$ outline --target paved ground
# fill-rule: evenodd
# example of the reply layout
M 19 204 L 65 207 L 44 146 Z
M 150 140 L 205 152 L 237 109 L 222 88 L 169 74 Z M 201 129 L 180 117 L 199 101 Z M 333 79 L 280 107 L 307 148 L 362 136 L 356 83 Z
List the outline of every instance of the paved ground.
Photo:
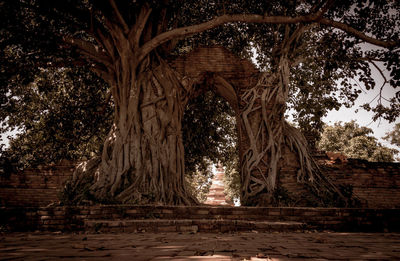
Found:
M 372 234 L 362 233 L 253 233 L 217 234 L 198 233 L 194 234 L 184 233 L 160 233 L 156 234 L 148 233 L 124 234 L 86 234 L 36 233 L 16 233 L 0 234 L 0 260 L 120 260 L 257 260 L 285 260 L 292 259 L 299 260 L 303 259 L 332 260 L 389 260 L 400 259 L 400 233 L 376 233 Z

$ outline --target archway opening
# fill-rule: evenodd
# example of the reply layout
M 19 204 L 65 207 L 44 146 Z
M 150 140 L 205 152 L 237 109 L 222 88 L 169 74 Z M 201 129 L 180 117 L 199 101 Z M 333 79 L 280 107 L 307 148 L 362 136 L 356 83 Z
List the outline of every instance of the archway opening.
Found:
M 206 89 L 202 93 L 190 100 L 186 107 L 182 123 L 183 136 L 183 140 L 185 151 L 185 174 L 187 183 L 202 204 L 205 202 L 210 191 L 212 184 L 213 177 L 223 168 L 223 192 L 228 203 L 240 202 L 240 183 L 239 166 L 238 133 L 237 129 L 236 114 L 228 101 L 211 90 Z

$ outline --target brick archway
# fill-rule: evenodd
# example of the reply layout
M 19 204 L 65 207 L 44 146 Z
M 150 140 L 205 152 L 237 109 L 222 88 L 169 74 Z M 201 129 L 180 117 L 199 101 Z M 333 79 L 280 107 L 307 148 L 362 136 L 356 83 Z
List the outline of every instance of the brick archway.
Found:
M 184 80 L 189 80 L 193 84 L 200 84 L 207 81 L 213 85 L 213 91 L 225 98 L 230 104 L 233 109 L 239 113 L 240 98 L 243 92 L 254 86 L 258 80 L 259 75 L 260 73 L 253 63 L 246 59 L 241 59 L 239 58 L 223 47 L 217 46 L 212 47 L 202 47 L 194 50 L 186 55 L 182 56 L 171 62 L 171 66 L 180 74 Z M 223 90 L 226 90 L 229 89 L 229 95 L 224 95 Z
M 239 154 L 239 161 L 243 164 L 244 153 L 250 148 L 250 141 L 245 128 L 242 123 L 243 122 L 242 115 L 246 102 L 242 100 L 245 93 L 256 85 L 260 77 L 260 73 L 253 63 L 246 59 L 239 58 L 223 47 L 217 46 L 213 47 L 204 47 L 198 48 L 189 53 L 174 60 L 170 64 L 180 75 L 184 85 L 188 86 L 188 92 L 192 93 L 188 96 L 195 97 L 200 94 L 202 90 L 198 91 L 193 91 L 193 86 L 204 86 L 226 100 L 235 112 L 236 118 Z M 266 178 L 263 176 L 264 170 L 269 167 L 261 164 L 258 168 L 260 172 L 250 174 L 252 180 L 262 180 Z M 241 185 L 243 190 L 247 188 L 244 184 L 244 176 L 241 172 Z M 249 116 L 253 119 L 261 116 L 257 112 Z M 258 132 L 258 126 L 250 126 L 253 132 Z M 264 191 L 262 187 L 259 192 Z

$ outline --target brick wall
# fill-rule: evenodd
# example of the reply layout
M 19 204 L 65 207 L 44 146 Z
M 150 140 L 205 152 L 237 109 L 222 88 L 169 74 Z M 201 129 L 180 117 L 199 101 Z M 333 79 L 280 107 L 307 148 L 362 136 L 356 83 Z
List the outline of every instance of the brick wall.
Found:
M 350 185 L 353 189 L 353 195 L 360 200 L 363 207 L 376 208 L 400 208 L 400 163 L 392 163 L 370 162 L 353 159 L 349 159 L 349 161 L 344 163 L 328 164 L 323 166 L 322 171 L 338 186 L 343 186 Z M 296 177 L 297 171 L 295 167 L 289 166 L 281 169 L 282 173 L 279 177 L 279 183 L 288 191 L 293 195 L 304 193 L 305 191 L 304 187 L 298 183 Z
M 353 194 L 362 200 L 363 205 L 368 207 L 393 208 L 393 207 L 400 208 L 400 163 L 389 163 L 369 162 L 361 160 L 354 160 L 350 159 L 347 163 L 332 165 L 326 171 L 334 183 L 338 185 L 351 185 L 353 188 Z
M 324 172 L 328 175 L 333 182 L 338 185 L 351 185 L 353 188 L 353 194 L 359 198 L 364 207 L 377 208 L 400 208 L 400 163 L 376 163 L 350 159 L 347 163 L 327 165 Z M 46 206 L 51 203 L 59 201 L 57 196 L 65 181 L 71 178 L 74 165 L 58 165 L 46 167 L 39 169 L 27 169 L 21 173 L 13 174 L 8 178 L 1 177 L 0 182 L 0 202 L 2 206 Z M 295 166 L 287 166 L 281 169 L 278 182 L 290 192 L 294 194 L 306 192 L 303 186 L 297 182 L 296 178 L 297 172 Z
M 254 64 L 248 60 L 239 58 L 223 47 L 217 46 L 209 47 L 198 48 L 192 51 L 185 56 L 181 56 L 171 62 L 171 66 L 182 75 L 191 78 L 192 83 L 201 83 L 204 79 L 205 74 L 210 73 L 214 73 L 222 77 L 230 83 L 237 92 L 241 89 L 246 89 L 253 86 L 257 82 L 259 73 Z
M 47 166 L 42 168 L 32 169 L 26 169 L 21 172 L 12 174 L 8 177 L 0 176 L 0 205 L 13 206 L 45 206 L 53 202 L 58 202 L 58 194 L 65 181 L 72 177 L 72 172 L 74 168 L 74 165 L 69 164 L 63 165 Z

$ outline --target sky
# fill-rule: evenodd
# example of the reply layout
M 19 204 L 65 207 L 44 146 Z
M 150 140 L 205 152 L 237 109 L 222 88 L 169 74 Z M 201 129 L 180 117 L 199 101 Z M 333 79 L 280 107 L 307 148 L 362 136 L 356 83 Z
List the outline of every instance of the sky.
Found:
M 394 123 L 390 123 L 383 119 L 372 122 L 373 113 L 360 109 L 356 114 L 356 109 L 361 105 L 370 101 L 375 97 L 377 92 L 376 91 L 367 94 L 363 94 L 358 98 L 354 107 L 348 109 L 343 107 L 338 111 L 333 110 L 324 118 L 324 122 L 330 125 L 338 121 L 347 122 L 354 120 L 361 126 L 365 126 L 372 129 L 374 132 L 374 136 L 380 140 L 385 145 L 389 145 L 389 143 L 381 139 L 388 132 L 394 129 L 394 125 L 400 122 L 399 118 Z M 388 90 L 393 92 L 394 96 L 394 90 Z M 385 96 L 389 98 L 389 95 Z
M 379 93 L 380 88 L 383 84 L 384 80 L 376 68 L 371 67 L 373 77 L 376 82 L 376 87 L 372 90 L 362 92 L 356 101 L 355 105 L 351 108 L 346 108 L 342 107 L 339 111 L 334 110 L 328 113 L 328 115 L 324 118 L 324 122 L 330 125 L 338 121 L 347 122 L 354 120 L 361 126 L 365 126 L 372 129 L 374 132 L 374 136 L 379 139 L 380 142 L 386 146 L 397 148 L 390 145 L 390 143 L 380 138 L 382 138 L 388 132 L 394 129 L 394 125 L 400 122 L 399 118 L 394 122 L 390 123 L 383 119 L 372 122 L 373 115 L 372 111 L 371 113 L 359 108 L 363 103 L 370 103 L 372 100 L 371 106 L 376 105 L 377 103 L 377 98 L 375 98 Z M 389 99 L 395 96 L 396 90 L 388 84 L 386 84 L 383 89 L 382 94 L 383 98 Z M 388 105 L 388 102 L 383 100 L 383 105 Z M 387 73 L 384 68 L 381 68 L 385 75 Z M 359 109 L 357 113 L 356 112 L 357 109 Z

